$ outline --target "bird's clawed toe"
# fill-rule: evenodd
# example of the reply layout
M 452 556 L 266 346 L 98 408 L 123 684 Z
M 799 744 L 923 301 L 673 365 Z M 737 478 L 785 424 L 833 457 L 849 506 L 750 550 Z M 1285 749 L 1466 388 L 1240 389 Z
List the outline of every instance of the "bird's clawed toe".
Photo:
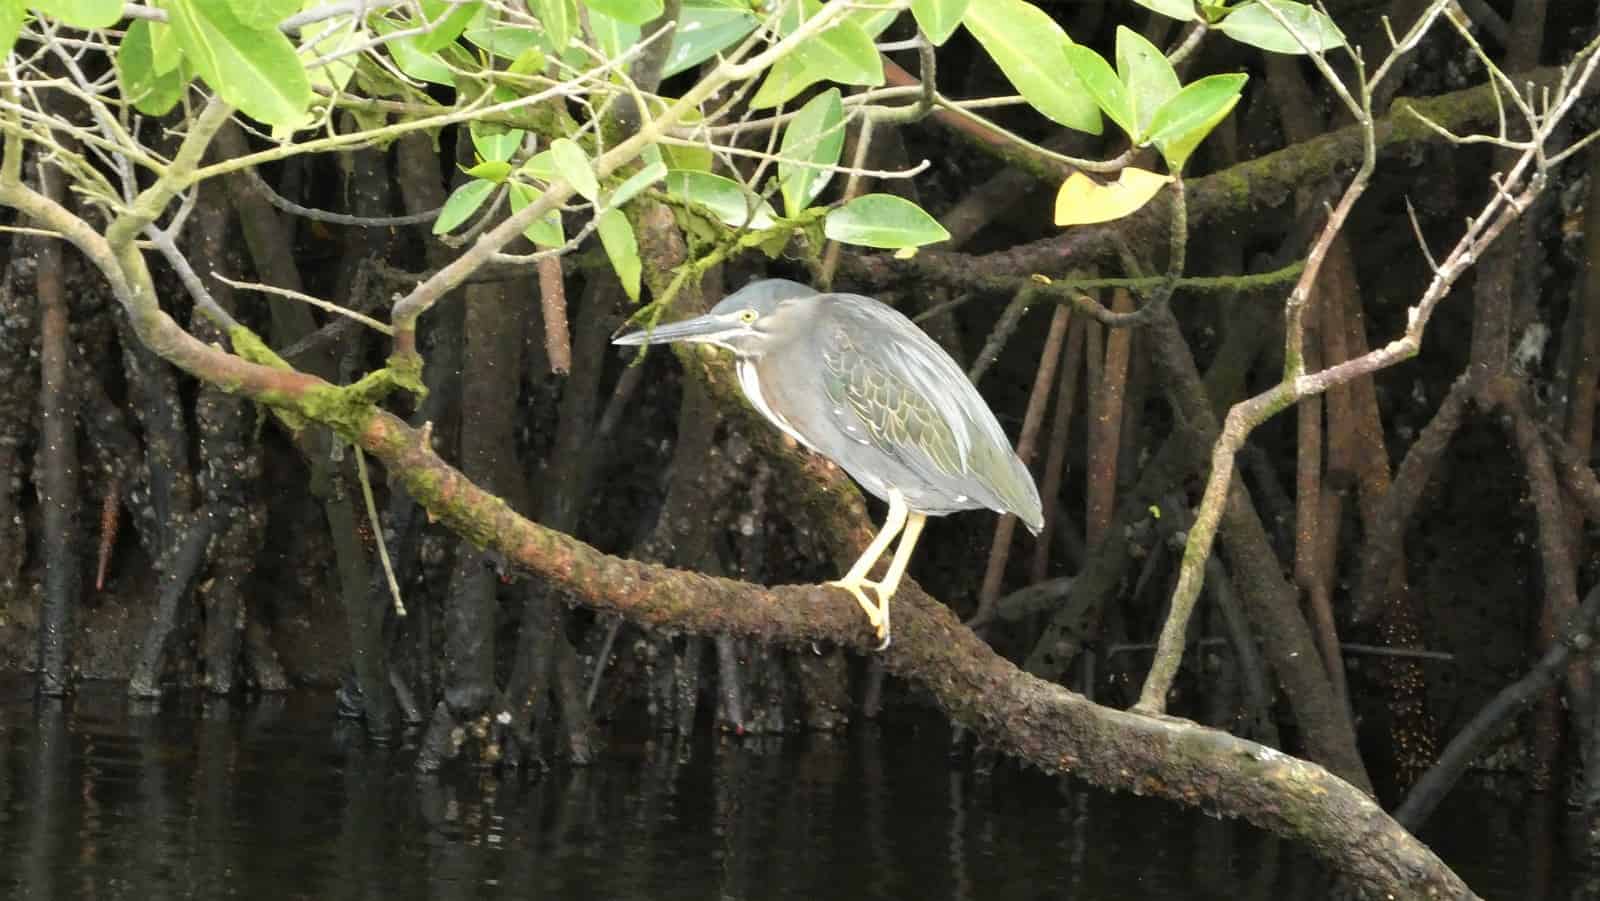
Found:
M 845 579 L 827 582 L 827 585 L 845 590 L 850 593 L 867 616 L 876 636 L 882 640 L 876 649 L 881 651 L 889 646 L 890 640 L 888 617 L 886 603 L 875 603 L 867 597 L 865 589 L 871 588 L 875 594 L 882 595 L 882 585 L 863 579 Z
M 875 583 L 864 580 L 841 579 L 827 582 L 829 586 L 842 589 L 851 594 L 858 604 L 866 614 L 870 622 L 877 629 L 882 619 L 882 615 L 879 605 L 868 598 L 864 590 L 871 587 L 875 592 L 879 586 Z

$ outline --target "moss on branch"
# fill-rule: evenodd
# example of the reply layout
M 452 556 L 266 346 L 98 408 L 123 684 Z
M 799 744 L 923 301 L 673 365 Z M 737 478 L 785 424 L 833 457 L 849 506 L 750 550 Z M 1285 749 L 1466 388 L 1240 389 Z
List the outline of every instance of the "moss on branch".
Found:
M 896 597 L 896 642 L 883 657 L 890 670 L 923 686 L 952 719 L 976 731 L 987 742 L 1047 772 L 1076 775 L 1103 787 L 1162 797 L 1238 817 L 1307 844 L 1337 870 L 1370 891 L 1397 898 L 1471 897 L 1459 878 L 1365 794 L 1319 766 L 1220 731 L 1175 718 L 1140 715 L 1102 707 L 1062 687 L 1027 675 L 996 653 L 941 604 L 908 583 Z M 699 633 L 731 632 L 791 645 L 827 640 L 865 651 L 874 641 L 854 602 L 843 592 L 820 586 L 762 587 L 611 557 L 574 538 L 528 521 L 438 457 L 421 434 L 389 414 L 377 413 L 361 436 L 361 445 L 384 462 L 431 515 L 473 542 L 501 551 L 515 565 L 563 587 L 589 606 L 655 627 Z

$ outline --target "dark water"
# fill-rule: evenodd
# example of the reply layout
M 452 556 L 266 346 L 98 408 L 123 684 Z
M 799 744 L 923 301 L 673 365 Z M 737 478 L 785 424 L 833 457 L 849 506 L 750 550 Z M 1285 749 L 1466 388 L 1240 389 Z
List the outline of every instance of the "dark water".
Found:
M 177 697 L 158 708 L 128 703 L 117 686 L 88 686 L 68 702 L 35 701 L 27 684 L 0 684 L 0 896 L 30 899 L 260 898 L 265 899 L 984 899 L 1177 899 L 1318 897 L 1323 877 L 1303 854 L 1242 824 L 1221 822 L 1162 801 L 1112 795 L 1005 767 L 983 778 L 945 755 L 949 732 L 933 718 L 856 728 L 849 736 L 727 741 L 704 737 L 685 749 L 614 740 L 601 761 L 586 769 L 558 766 L 540 778 L 457 771 L 432 778 L 416 775 L 407 749 L 375 750 L 334 718 L 330 695 L 305 694 L 241 704 Z M 1434 839 L 1479 892 L 1491 897 L 1526 898 L 1528 859 L 1520 813 L 1485 803 L 1442 810 L 1439 821 L 1458 825 Z

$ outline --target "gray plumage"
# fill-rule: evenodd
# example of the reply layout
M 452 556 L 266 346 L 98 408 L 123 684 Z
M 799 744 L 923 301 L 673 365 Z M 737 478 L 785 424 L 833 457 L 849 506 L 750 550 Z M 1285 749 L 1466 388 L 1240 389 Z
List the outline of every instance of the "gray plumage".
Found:
M 702 317 L 618 338 L 624 345 L 682 340 L 712 343 L 734 351 L 741 386 L 750 402 L 771 422 L 803 444 L 835 462 L 871 493 L 888 500 L 890 489 L 899 489 L 911 511 L 934 515 L 983 508 L 1016 515 L 1035 534 L 1042 527 L 1042 510 L 1034 480 L 1017 456 L 990 409 L 957 364 L 915 324 L 894 309 L 868 297 L 842 293 L 820 294 L 797 281 L 760 280 L 728 296 Z

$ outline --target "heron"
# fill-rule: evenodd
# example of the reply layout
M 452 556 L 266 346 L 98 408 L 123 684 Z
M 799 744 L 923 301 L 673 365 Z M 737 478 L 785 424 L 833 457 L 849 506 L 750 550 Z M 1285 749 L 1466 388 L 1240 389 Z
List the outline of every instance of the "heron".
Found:
M 990 408 L 955 361 L 912 321 L 885 303 L 857 294 L 820 292 L 796 281 L 764 278 L 729 295 L 702 316 L 618 336 L 615 344 L 635 346 L 686 342 L 710 344 L 733 352 L 739 385 L 746 398 L 765 419 L 799 443 L 833 462 L 889 507 L 884 524 L 844 577 L 826 584 L 848 591 L 862 609 L 884 650 L 891 641 L 889 603 L 899 587 L 927 517 L 983 508 L 1015 516 L 1036 535 L 1043 525 L 1041 503 L 1033 477 L 1013 449 Z M 882 579 L 868 578 L 897 536 L 900 540 Z

